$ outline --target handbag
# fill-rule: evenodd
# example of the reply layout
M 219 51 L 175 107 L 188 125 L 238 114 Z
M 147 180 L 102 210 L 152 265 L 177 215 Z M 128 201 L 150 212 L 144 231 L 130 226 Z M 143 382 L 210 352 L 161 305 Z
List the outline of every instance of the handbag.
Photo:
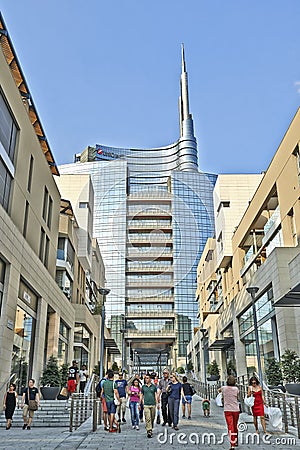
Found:
M 244 400 L 244 404 L 250 408 L 254 406 L 254 402 L 255 400 L 253 396 L 251 395 L 250 397 L 246 396 L 245 396 Z
M 68 396 L 68 391 L 66 387 L 63 387 L 60 392 L 60 395 L 66 397 Z
M 223 407 L 223 396 L 222 392 L 219 392 L 215 400 L 217 406 L 222 407 Z
M 160 410 L 157 410 L 157 417 L 156 422 L 158 426 L 161 422 L 160 411 Z
M 31 411 L 36 411 L 38 408 L 38 404 L 36 400 L 29 400 L 28 405 L 28 409 Z
M 116 396 L 114 396 L 114 403 L 117 407 L 118 406 L 120 405 L 120 401 L 118 400 Z

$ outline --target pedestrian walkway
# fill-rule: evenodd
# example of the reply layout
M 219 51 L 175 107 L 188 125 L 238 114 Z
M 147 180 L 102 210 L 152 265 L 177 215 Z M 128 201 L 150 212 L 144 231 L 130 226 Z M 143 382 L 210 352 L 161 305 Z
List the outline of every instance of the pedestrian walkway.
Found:
M 229 450 L 229 445 L 222 408 L 218 408 L 212 400 L 211 411 L 211 417 L 207 418 L 203 417 L 200 398 L 196 395 L 193 400 L 192 420 L 180 419 L 179 426 L 179 431 L 175 432 L 172 428 L 155 425 L 152 439 L 147 438 L 145 430 L 145 424 L 141 422 L 139 431 L 131 429 L 129 409 L 126 414 L 127 423 L 122 425 L 122 434 L 105 432 L 102 425 L 95 433 L 91 432 L 91 419 L 84 424 L 77 430 L 72 433 L 61 428 L 33 428 L 29 431 L 14 427 L 9 430 L 0 429 L 0 450 L 16 450 L 20 449 L 33 450 L 52 450 L 101 449 L 106 450 L 110 449 L 125 450 L 152 450 L 159 449 L 163 450 L 186 449 L 212 449 Z M 300 448 L 300 441 L 293 434 L 273 433 L 263 441 L 263 434 L 255 435 L 251 416 L 242 413 L 240 419 L 239 450 L 259 450 L 278 449 L 294 450 Z

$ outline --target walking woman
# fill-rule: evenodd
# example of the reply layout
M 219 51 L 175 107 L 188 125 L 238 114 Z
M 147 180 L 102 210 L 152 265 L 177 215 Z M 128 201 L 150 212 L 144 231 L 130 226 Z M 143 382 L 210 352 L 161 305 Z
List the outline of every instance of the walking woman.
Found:
M 229 438 L 231 447 L 230 446 L 230 450 L 234 450 L 234 447 L 238 446 L 238 421 L 240 412 L 238 400 L 239 400 L 239 390 L 236 384 L 236 380 L 234 376 L 230 375 L 227 379 L 227 385 L 219 389 L 223 396 L 224 410 L 224 414 L 227 425 Z
M 168 395 L 169 393 L 168 401 L 168 405 L 170 416 L 171 422 L 173 425 L 173 429 L 175 430 L 179 430 L 178 426 L 179 416 L 179 409 L 181 394 L 182 385 L 179 381 L 178 378 L 175 373 L 170 374 L 170 379 L 171 383 L 168 385 L 167 390 Z
M 138 379 L 134 379 L 132 384 L 128 390 L 128 392 L 130 399 L 129 405 L 130 409 L 131 417 L 132 429 L 140 430 L 139 429 L 139 413 L 141 398 L 141 391 L 140 384 Z
M 263 429 L 263 432 L 266 433 L 266 424 L 264 414 L 264 409 L 265 401 L 262 388 L 259 381 L 257 377 L 252 376 L 249 381 L 249 385 L 247 395 L 248 397 L 253 396 L 254 398 L 254 404 L 252 408 L 253 419 L 255 428 L 257 434 L 259 434 L 258 423 L 258 417 L 260 417 L 261 424 Z
M 12 383 L 11 383 L 8 390 L 5 394 L 4 397 L 3 408 L 5 411 L 5 417 L 7 421 L 6 430 L 10 429 L 11 427 L 12 419 L 17 403 L 18 393 L 14 390 L 16 389 L 16 385 Z

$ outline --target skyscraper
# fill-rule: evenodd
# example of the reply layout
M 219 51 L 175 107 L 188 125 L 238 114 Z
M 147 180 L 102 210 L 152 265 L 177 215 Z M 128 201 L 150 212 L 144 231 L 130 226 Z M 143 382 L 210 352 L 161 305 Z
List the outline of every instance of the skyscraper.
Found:
M 197 147 L 192 116 L 189 110 L 188 80 L 183 45 L 179 105 L 180 138 L 174 143 L 164 147 L 145 149 L 119 148 L 103 145 L 88 146 L 80 155 L 76 155 L 74 164 L 60 166 L 61 173 L 91 173 L 95 194 L 94 217 L 94 235 L 98 240 L 106 269 L 107 286 L 111 291 L 106 304 L 107 324 L 121 348 L 122 338 L 128 343 L 130 357 L 134 366 L 143 368 L 158 367 L 168 364 L 174 367 L 184 363 L 185 348 L 192 336 L 193 330 L 197 323 L 197 306 L 195 294 L 197 266 L 207 238 L 214 234 L 213 200 L 212 194 L 217 175 L 204 173 L 198 170 Z

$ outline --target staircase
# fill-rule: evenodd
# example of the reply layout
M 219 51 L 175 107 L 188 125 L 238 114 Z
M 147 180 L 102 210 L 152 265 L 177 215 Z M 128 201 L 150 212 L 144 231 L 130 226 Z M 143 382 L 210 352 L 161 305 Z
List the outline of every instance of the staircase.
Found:
M 68 404 L 63 400 L 41 400 L 39 409 L 35 411 L 32 423 L 32 427 L 63 427 L 68 428 L 70 425 L 70 403 Z M 12 427 L 22 427 L 23 423 L 22 409 L 16 408 L 13 418 Z M 6 425 L 5 415 L 3 411 L 0 420 L 0 427 L 5 427 Z

